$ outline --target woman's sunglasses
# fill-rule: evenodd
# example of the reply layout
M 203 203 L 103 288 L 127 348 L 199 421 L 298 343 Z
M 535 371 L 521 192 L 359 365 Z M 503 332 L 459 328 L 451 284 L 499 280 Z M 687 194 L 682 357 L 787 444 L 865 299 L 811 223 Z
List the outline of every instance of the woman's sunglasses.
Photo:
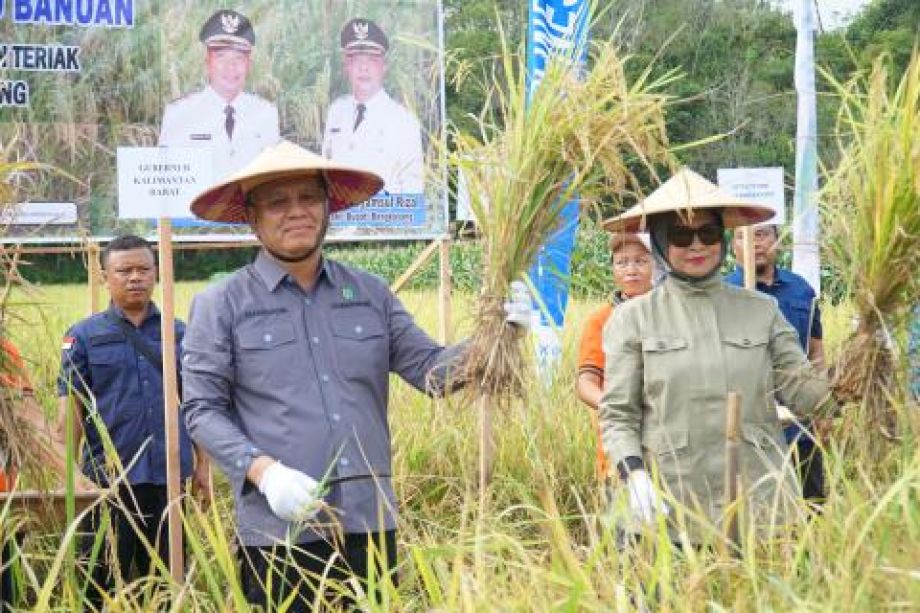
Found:
M 693 243 L 694 236 L 698 237 L 700 241 L 703 245 L 711 246 L 720 243 L 723 239 L 724 233 L 723 228 L 715 224 L 708 224 L 695 228 L 677 225 L 668 227 L 667 236 L 668 243 L 674 246 L 683 248 L 688 247 Z

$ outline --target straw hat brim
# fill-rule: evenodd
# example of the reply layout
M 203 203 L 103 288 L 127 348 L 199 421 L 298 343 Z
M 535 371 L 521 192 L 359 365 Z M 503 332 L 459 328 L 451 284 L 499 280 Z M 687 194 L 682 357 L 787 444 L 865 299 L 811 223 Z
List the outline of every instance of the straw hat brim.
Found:
M 616 217 L 607 220 L 602 223 L 603 228 L 610 232 L 638 232 L 647 230 L 649 217 L 666 213 L 681 212 L 690 215 L 695 211 L 712 210 L 721 212 L 724 227 L 729 228 L 758 224 L 768 220 L 774 216 L 775 212 L 769 205 L 757 203 L 732 196 L 690 169 L 684 168 L 663 184 L 643 201 Z
M 243 223 L 247 222 L 245 211 L 247 195 L 259 186 L 282 179 L 323 178 L 329 201 L 330 213 L 334 213 L 366 201 L 382 189 L 384 180 L 370 170 L 343 165 L 314 154 L 288 141 L 282 141 L 277 144 L 266 148 L 247 166 L 207 189 L 193 199 L 190 209 L 195 216 L 208 221 L 228 223 Z

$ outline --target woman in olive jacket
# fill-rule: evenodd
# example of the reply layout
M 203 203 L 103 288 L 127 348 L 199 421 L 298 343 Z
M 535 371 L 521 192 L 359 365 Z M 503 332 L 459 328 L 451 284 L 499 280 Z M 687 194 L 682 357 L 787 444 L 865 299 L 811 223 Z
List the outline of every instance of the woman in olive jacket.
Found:
M 742 398 L 742 442 L 740 455 L 745 514 L 761 528 L 786 525 L 794 512 L 798 492 L 776 410 L 777 400 L 803 418 L 815 411 L 830 397 L 825 379 L 810 367 L 793 329 L 783 317 L 772 297 L 724 284 L 719 273 L 727 251 L 726 229 L 765 221 L 774 214 L 769 207 L 732 198 L 689 169 L 682 170 L 640 204 L 604 225 L 608 231 L 636 231 L 645 228 L 651 233 L 653 254 L 668 276 L 651 292 L 618 307 L 605 329 L 606 385 L 599 412 L 605 450 L 628 487 L 620 489 L 629 513 L 619 525 L 628 532 L 637 532 L 643 523 L 653 523 L 658 513 L 665 514 L 672 541 L 689 540 L 690 544 L 707 543 L 721 524 L 724 506 L 726 395 L 738 391 Z

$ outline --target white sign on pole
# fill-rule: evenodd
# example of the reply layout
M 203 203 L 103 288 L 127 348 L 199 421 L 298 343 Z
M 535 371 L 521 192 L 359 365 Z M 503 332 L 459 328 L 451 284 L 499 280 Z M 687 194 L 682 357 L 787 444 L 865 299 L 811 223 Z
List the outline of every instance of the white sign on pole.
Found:
M 783 178 L 784 174 L 782 167 L 767 167 L 765 168 L 727 168 L 718 170 L 718 181 L 719 187 L 733 196 L 769 206 L 775 211 L 776 215 L 763 224 L 782 226 L 786 222 L 784 186 Z
M 0 213 L 0 219 L 4 225 L 22 226 L 73 225 L 77 223 L 77 209 L 75 203 L 69 202 L 25 202 L 3 209 Z
M 213 160 L 202 149 L 181 147 L 118 147 L 117 152 L 118 204 L 119 219 L 193 218 L 189 208 L 192 199 L 213 183 Z

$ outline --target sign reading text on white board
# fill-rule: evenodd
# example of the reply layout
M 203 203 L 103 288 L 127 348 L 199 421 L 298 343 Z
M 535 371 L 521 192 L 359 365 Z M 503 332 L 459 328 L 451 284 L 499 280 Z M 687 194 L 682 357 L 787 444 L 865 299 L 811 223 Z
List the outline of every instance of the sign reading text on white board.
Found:
M 119 219 L 153 219 L 161 217 L 178 218 L 192 217 L 189 206 L 193 198 L 212 184 L 213 163 L 210 157 L 197 148 L 169 147 L 119 147 L 117 153 L 118 197 Z
M 718 170 L 718 181 L 719 187 L 733 196 L 757 203 L 770 206 L 775 211 L 775 216 L 764 223 L 780 226 L 784 225 L 786 220 L 785 209 L 785 200 L 782 167 L 766 167 L 764 168 L 724 168 Z

